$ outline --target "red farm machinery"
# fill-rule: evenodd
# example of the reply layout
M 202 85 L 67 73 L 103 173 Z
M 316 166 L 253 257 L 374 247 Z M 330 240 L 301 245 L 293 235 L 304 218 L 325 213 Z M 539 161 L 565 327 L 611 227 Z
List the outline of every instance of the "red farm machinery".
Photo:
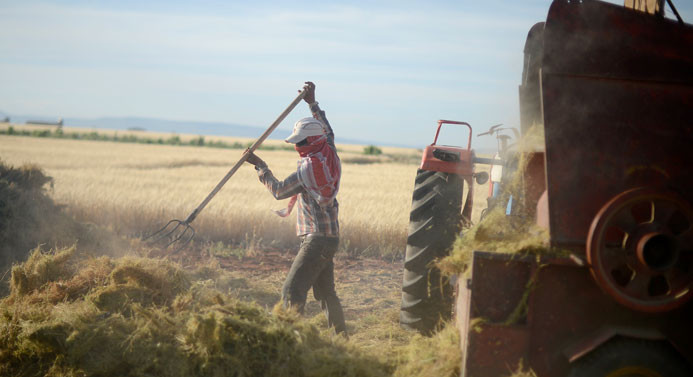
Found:
M 452 315 L 448 309 L 454 300 L 456 322 L 461 334 L 462 377 L 509 376 L 520 365 L 533 370 L 538 377 L 569 376 L 693 376 L 693 243 L 693 27 L 683 22 L 670 1 L 666 1 L 678 20 L 663 18 L 664 1 L 630 1 L 624 7 L 598 1 L 553 1 L 545 22 L 537 23 L 528 33 L 520 92 L 520 133 L 525 134 L 533 124 L 544 124 L 544 148 L 524 153 L 527 162 L 517 196 L 526 214 L 548 229 L 550 248 L 566 252 L 562 255 L 523 256 L 513 253 L 474 251 L 467 274 L 449 284 L 429 262 L 447 254 L 464 221 L 470 218 L 473 190 L 469 190 L 463 205 L 463 181 L 471 188 L 474 179 L 482 185 L 488 177 L 474 171 L 475 164 L 499 162 L 475 157 L 470 145 L 465 148 L 440 147 L 435 143 L 426 148 L 416 179 L 404 269 L 401 320 L 402 326 L 430 333 L 439 318 Z M 519 317 L 509 325 L 507 318 L 517 313 L 518 304 L 524 307 Z

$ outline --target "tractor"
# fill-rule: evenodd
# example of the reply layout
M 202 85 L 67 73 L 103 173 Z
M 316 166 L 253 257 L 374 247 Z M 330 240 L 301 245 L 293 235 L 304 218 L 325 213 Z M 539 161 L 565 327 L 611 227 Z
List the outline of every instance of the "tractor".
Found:
M 473 181 L 483 185 L 488 179 L 488 173 L 474 173 L 474 163 L 493 161 L 489 159 L 477 158 L 471 148 L 472 127 L 466 122 L 439 120 L 434 142 L 425 148 L 421 165 L 417 171 L 413 195 L 405 257 L 400 318 L 400 324 L 405 328 L 419 331 L 423 333 L 431 333 L 441 319 L 446 320 L 451 318 L 453 303 L 453 286 L 431 262 L 447 255 L 451 246 L 464 226 L 470 223 L 473 203 Z M 437 145 L 441 127 L 445 124 L 466 126 L 469 130 L 467 147 Z M 465 182 L 468 188 L 464 206 L 462 205 L 463 189 Z
M 562 253 L 529 256 L 509 252 L 474 251 L 467 273 L 451 282 L 445 280 L 430 262 L 447 254 L 468 210 L 469 194 L 462 209 L 462 182 L 473 183 L 475 163 L 499 163 L 475 157 L 470 148 L 446 149 L 434 144 L 426 148 L 416 179 L 405 260 L 401 323 L 405 327 L 431 333 L 438 319 L 452 316 L 447 305 L 454 302 L 455 320 L 461 336 L 462 376 L 504 376 L 524 365 L 539 377 L 620 376 L 693 376 L 693 193 L 693 27 L 682 20 L 671 1 L 666 1 L 677 20 L 664 18 L 664 0 L 642 1 L 626 0 L 625 6 L 589 0 L 578 1 L 554 0 L 545 21 L 532 26 L 526 39 L 523 75 L 519 88 L 521 135 L 525 134 L 533 124 L 543 124 L 543 149 L 525 153 L 520 192 L 513 194 L 527 215 L 548 231 L 550 248 Z M 512 324 L 506 320 L 522 308 Z

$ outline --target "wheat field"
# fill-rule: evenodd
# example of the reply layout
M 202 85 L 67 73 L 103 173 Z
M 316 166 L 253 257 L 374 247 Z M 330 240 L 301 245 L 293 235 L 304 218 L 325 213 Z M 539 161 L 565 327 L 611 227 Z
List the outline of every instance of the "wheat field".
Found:
M 50 194 L 56 202 L 63 204 L 78 220 L 91 222 L 109 227 L 120 234 L 137 236 L 153 231 L 171 218 L 185 219 L 202 201 L 241 156 L 243 150 L 221 149 L 203 147 L 133 144 L 113 142 L 59 139 L 0 135 L 0 159 L 11 165 L 36 164 L 55 180 Z M 362 146 L 338 145 L 343 173 L 338 199 L 340 206 L 341 248 L 351 254 L 397 258 L 404 252 L 414 178 L 421 152 L 415 149 L 383 148 L 383 156 L 364 156 Z M 287 201 L 276 201 L 260 183 L 251 165 L 241 167 L 196 219 L 193 225 L 197 231 L 196 241 L 219 241 L 237 244 L 250 241 L 267 247 L 294 248 L 297 244 L 294 214 L 286 218 L 280 218 L 270 211 L 286 207 Z M 297 153 L 290 151 L 273 150 L 256 152 L 267 163 L 277 178 L 281 180 L 296 169 Z M 475 220 L 484 206 L 488 185 L 475 185 Z M 245 142 L 251 140 L 225 138 Z M 281 140 L 266 143 L 277 145 Z

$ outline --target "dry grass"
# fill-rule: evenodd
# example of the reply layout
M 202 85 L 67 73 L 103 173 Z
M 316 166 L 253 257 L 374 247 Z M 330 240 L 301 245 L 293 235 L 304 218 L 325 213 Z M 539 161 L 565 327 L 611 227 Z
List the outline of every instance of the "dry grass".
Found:
M 229 370 L 243 371 L 233 375 L 260 376 L 312 375 L 375 376 L 458 376 L 461 357 L 458 332 L 452 323 L 430 339 L 402 330 L 398 324 L 400 269 L 385 261 L 366 259 L 337 261 L 337 286 L 344 305 L 350 339 L 346 341 L 329 329 L 317 302 L 309 300 L 304 318 L 271 307 L 279 300 L 278 292 L 291 260 L 268 255 L 248 263 L 232 258 L 213 258 L 183 269 L 181 265 L 163 260 L 136 257 L 112 258 L 80 255 L 71 248 L 50 252 L 34 250 L 27 261 L 12 268 L 12 293 L 0 301 L 0 375 L 48 375 L 58 377 L 82 375 L 147 375 L 170 376 L 227 375 Z
M 530 209 L 524 208 L 520 205 L 516 205 L 511 215 L 506 215 L 505 205 L 499 205 L 494 208 L 490 208 L 485 218 L 466 231 L 463 236 L 457 239 L 450 256 L 442 260 L 439 264 L 442 270 L 450 274 L 464 273 L 469 266 L 473 251 L 480 250 L 495 252 L 543 255 L 568 256 L 570 252 L 549 247 L 549 234 L 548 230 L 537 225 L 535 218 Z M 543 151 L 544 129 L 542 124 L 534 124 L 517 143 L 515 147 L 519 154 L 517 164 L 517 168 L 502 187 L 498 196 L 498 203 L 506 203 L 514 195 L 518 202 L 523 201 L 517 198 L 524 195 L 524 187 L 525 171 L 529 162 L 527 152 Z
M 282 375 L 318 365 L 325 366 L 317 375 L 350 375 L 431 375 L 456 375 L 459 363 L 459 349 L 455 335 L 450 329 L 431 340 L 413 336 L 400 328 L 398 322 L 402 264 L 362 258 L 337 260 L 336 286 L 344 305 L 350 339 L 347 345 L 333 337 L 316 301 L 308 301 L 306 321 L 289 318 L 289 323 L 284 323 L 283 314 L 268 318 L 264 313 L 275 303 L 291 259 L 287 254 L 260 252 L 248 259 L 240 258 L 229 245 L 209 244 L 212 265 L 189 268 L 184 273 L 180 268 L 156 259 L 91 257 L 72 248 L 46 253 L 35 251 L 27 262 L 12 271 L 13 294 L 1 303 L 0 327 L 6 330 L 0 340 L 0 367 L 2 372 L 60 376 L 78 375 L 83 371 L 105 375 L 122 375 L 124 369 L 159 375 L 194 375 L 236 367 L 236 356 L 222 348 L 232 342 L 235 329 L 251 335 L 251 344 L 237 343 L 241 349 L 248 348 L 252 357 L 263 359 L 263 353 L 300 352 L 288 358 L 299 360 L 292 370 L 274 369 L 264 375 Z M 92 150 L 91 155 L 82 164 L 92 177 L 98 176 L 95 166 L 104 166 L 112 154 Z M 254 227 L 239 244 L 260 250 L 262 238 Z M 283 334 L 278 340 L 274 335 L 288 332 L 304 340 L 306 347 L 287 349 Z M 60 151 L 60 156 L 69 156 L 78 147 L 94 143 L 79 141 Z M 59 167 L 55 171 L 79 172 L 79 168 L 61 166 L 55 158 L 47 164 Z M 11 141 L 65 142 L 59 139 L 7 138 Z M 263 361 L 256 362 L 242 363 L 250 376 Z M 396 165 L 392 163 L 357 165 L 365 170 Z M 45 151 L 28 143 L 27 150 L 41 157 Z M 125 200 L 107 196 L 114 207 L 126 204 Z M 122 214 L 116 227 L 127 227 L 128 218 Z M 122 144 L 95 142 L 100 146 L 118 147 Z M 251 311 L 254 319 L 237 321 Z M 57 180 L 52 193 L 56 198 L 60 188 Z M 406 215 L 411 193 L 406 192 Z M 6 150 L 22 146 L 8 143 Z M 88 176 L 80 178 L 82 184 L 89 183 Z M 180 167 L 167 167 L 160 170 L 185 169 Z M 131 170 L 158 170 L 149 168 L 140 169 L 129 166 Z
M 30 250 L 42 245 L 47 248 L 57 248 L 78 245 L 80 252 L 97 249 L 102 253 L 117 255 L 127 242 L 119 239 L 112 234 L 91 224 L 78 223 L 68 215 L 46 195 L 53 182 L 39 167 L 31 165 L 16 167 L 9 166 L 0 160 L 0 296 L 6 294 L 9 271 L 14 263 L 24 261 Z
M 289 352 L 284 341 L 289 332 L 307 344 L 299 352 L 324 348 L 320 353 L 302 352 L 294 372 L 308 365 L 324 365 L 342 371 L 344 363 L 357 366 L 342 375 L 458 375 L 459 356 L 457 333 L 451 325 L 433 339 L 415 337 L 399 328 L 398 319 L 402 264 L 364 259 L 338 259 L 336 285 L 343 303 L 351 338 L 347 344 L 333 337 L 317 303 L 310 300 L 306 308 L 308 321 L 265 316 L 268 307 L 279 300 L 278 295 L 287 267 L 262 269 L 270 257 L 253 256 L 261 262 L 244 269 L 234 248 L 218 243 L 208 245 L 210 255 L 222 266 L 201 267 L 193 272 L 179 273 L 179 269 L 152 259 L 127 259 L 92 258 L 78 266 L 61 263 L 75 253 L 70 249 L 50 255 L 36 255 L 13 272 L 14 296 L 3 303 L 14 312 L 3 316 L 10 331 L 1 343 L 14 352 L 0 353 L 2 368 L 23 368 L 37 360 L 36 368 L 50 368 L 50 375 L 67 376 L 79 369 L 118 374 L 123 363 L 163 375 L 192 374 L 182 362 L 186 357 L 194 362 L 193 370 L 208 375 L 213 371 L 226 370 L 237 361 L 222 352 L 235 325 L 258 341 L 248 347 L 265 351 L 269 344 L 271 353 Z M 79 219 L 104 224 L 126 235 L 152 228 L 170 217 L 184 217 L 200 202 L 242 153 L 238 150 L 0 136 L 0 159 L 13 164 L 36 163 L 56 180 L 51 196 L 68 207 Z M 364 163 L 360 146 L 339 147 L 345 173 L 340 194 L 343 249 L 360 255 L 395 256 L 403 252 L 416 167 L 411 158 L 365 157 L 370 160 Z M 285 205 L 274 201 L 257 180 L 254 170 L 246 166 L 237 173 L 194 224 L 205 239 L 230 241 L 257 251 L 268 245 L 295 245 L 294 218 L 280 219 L 268 211 Z M 296 153 L 283 151 L 260 152 L 280 178 L 295 169 Z M 488 186 L 476 186 L 474 219 L 478 218 Z M 391 156 L 412 156 L 421 152 L 383 148 Z M 256 319 L 236 323 L 236 318 L 251 312 Z M 183 342 L 182 349 L 161 348 L 161 344 L 177 344 Z M 114 352 L 124 356 L 118 361 L 107 357 Z M 142 359 L 142 354 L 152 354 L 158 357 Z M 169 365 L 160 361 L 164 359 L 176 361 Z M 274 376 L 289 370 L 276 369 Z
M 151 231 L 170 218 L 185 218 L 203 200 L 241 155 L 242 150 L 224 150 L 202 147 L 132 144 L 109 142 L 37 138 L 1 135 L 0 140 L 0 158 L 12 165 L 31 163 L 41 166 L 55 182 L 51 195 L 57 203 L 65 204 L 77 219 L 110 227 L 120 234 L 133 235 Z M 412 149 L 383 148 L 385 156 L 372 158 L 364 164 L 363 146 L 338 145 L 343 162 L 343 176 L 339 195 L 342 248 L 353 254 L 397 258 L 404 252 L 413 184 L 420 152 Z M 275 201 L 258 180 L 255 172 L 250 165 L 241 168 L 209 204 L 193 224 L 198 232 L 198 239 L 239 243 L 251 237 L 263 239 L 263 247 L 293 248 L 296 244 L 294 215 L 281 219 L 270 211 L 284 207 L 287 203 Z M 278 178 L 282 179 L 295 170 L 297 155 L 289 151 L 260 151 L 259 155 L 266 160 Z M 486 185 L 476 188 L 475 217 L 485 205 Z M 182 139 L 193 136 L 180 135 Z
M 188 272 L 168 261 L 139 258 L 79 258 L 71 248 L 53 253 L 34 251 L 27 262 L 12 269 L 12 294 L 0 301 L 0 375 L 86 376 L 227 376 L 387 376 L 393 367 L 339 337 L 322 334 L 316 327 L 289 312 L 277 309 L 273 314 L 256 304 L 239 301 L 233 297 L 235 280 L 226 272 L 212 266 L 204 266 Z
M 459 331 L 452 323 L 448 323 L 438 332 L 431 337 L 426 337 L 419 335 L 414 336 L 409 345 L 404 348 L 404 359 L 406 361 L 399 365 L 394 375 L 403 377 L 414 376 L 459 376 L 462 359 L 459 344 Z

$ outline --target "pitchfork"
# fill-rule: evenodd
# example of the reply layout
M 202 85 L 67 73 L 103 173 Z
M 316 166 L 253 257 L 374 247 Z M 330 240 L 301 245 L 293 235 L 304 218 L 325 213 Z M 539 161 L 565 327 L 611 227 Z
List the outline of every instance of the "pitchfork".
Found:
M 261 136 L 245 151 L 239 160 L 229 171 L 216 186 L 212 191 L 185 220 L 173 219 L 157 231 L 143 239 L 153 244 L 165 242 L 164 249 L 176 243 L 176 246 L 172 252 L 174 254 L 180 251 L 192 240 L 195 235 L 195 229 L 190 225 L 198 215 L 231 177 L 247 159 L 249 155 L 255 151 L 284 119 L 297 105 L 304 98 L 306 90 L 301 90 L 298 95 Z

